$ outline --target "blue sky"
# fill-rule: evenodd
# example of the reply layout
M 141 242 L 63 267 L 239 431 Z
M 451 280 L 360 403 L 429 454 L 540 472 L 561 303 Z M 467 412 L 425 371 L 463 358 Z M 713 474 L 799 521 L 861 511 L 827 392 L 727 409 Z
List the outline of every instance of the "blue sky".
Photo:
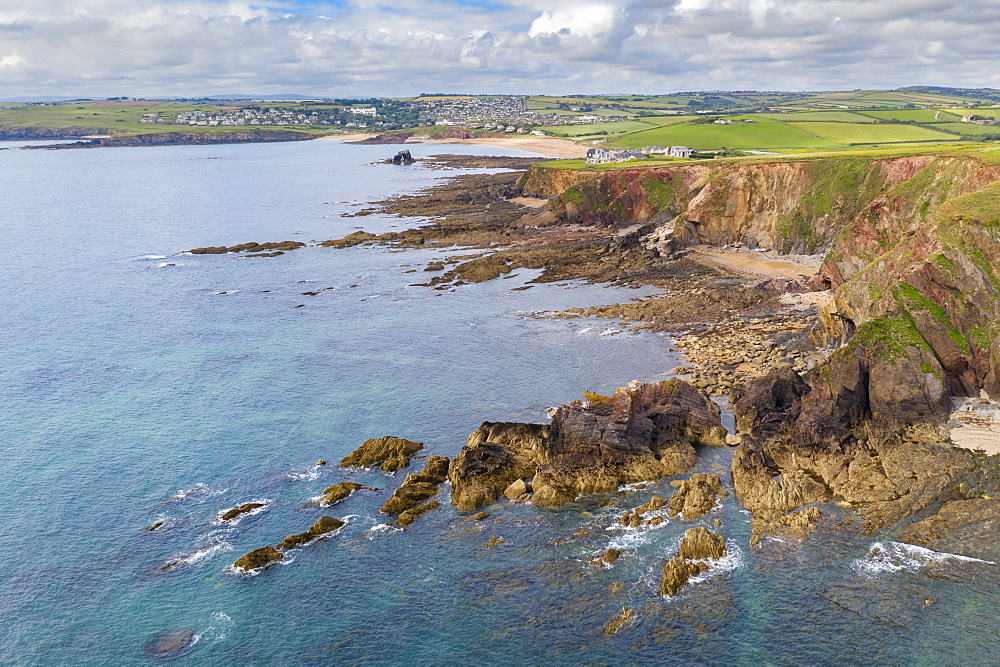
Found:
M 335 96 L 405 96 L 430 91 L 486 93 L 650 93 L 714 89 L 803 90 L 887 87 L 921 84 L 1000 88 L 1000 3 L 996 0 L 512 0 L 503 3 L 473 0 L 0 0 L 0 98 L 40 95 L 111 96 L 299 93 Z

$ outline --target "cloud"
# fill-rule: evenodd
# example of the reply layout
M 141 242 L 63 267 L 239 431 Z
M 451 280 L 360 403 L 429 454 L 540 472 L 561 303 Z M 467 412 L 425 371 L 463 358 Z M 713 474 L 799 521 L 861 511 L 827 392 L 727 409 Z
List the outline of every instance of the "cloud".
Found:
M 0 0 L 0 88 L 10 95 L 195 95 L 234 92 L 297 92 L 330 95 L 406 95 L 433 90 L 481 92 L 660 92 L 716 88 L 745 89 L 827 89 L 931 84 L 1000 87 L 996 35 L 1000 30 L 1000 5 L 992 0 L 609 0 L 593 2 L 567 0 L 487 2 L 463 0 L 341 0 L 337 2 L 294 0 L 35 0 Z

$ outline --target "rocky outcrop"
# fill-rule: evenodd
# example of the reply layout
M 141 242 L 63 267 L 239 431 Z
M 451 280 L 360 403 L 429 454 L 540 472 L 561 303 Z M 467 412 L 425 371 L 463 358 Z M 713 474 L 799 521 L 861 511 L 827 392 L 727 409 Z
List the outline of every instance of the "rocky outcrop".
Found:
M 586 394 L 587 400 L 558 407 L 550 425 L 513 423 L 484 423 L 470 438 L 449 469 L 453 502 L 460 510 L 471 510 L 495 500 L 517 481 L 530 479 L 532 504 L 554 508 L 585 494 L 615 492 L 620 484 L 657 479 L 688 470 L 696 460 L 695 444 L 724 445 L 725 431 L 721 426 L 718 408 L 693 386 L 677 380 L 652 384 L 633 383 L 617 390 L 612 397 Z
M 258 569 L 267 567 L 283 559 L 284 555 L 273 547 L 269 546 L 265 546 L 254 550 L 246 554 L 237 560 L 234 564 L 234 568 L 241 569 L 247 572 Z
M 343 458 L 340 464 L 340 468 L 355 467 L 368 467 L 379 465 L 383 471 L 393 472 L 409 465 L 410 456 L 423 448 L 423 443 L 415 442 L 392 436 L 384 436 L 379 438 L 369 439 L 347 456 Z
M 345 525 L 345 522 L 329 516 L 322 516 L 305 532 L 286 537 L 282 542 L 277 545 L 277 549 L 285 549 L 298 546 L 302 546 L 314 541 L 326 534 L 334 531 Z
M 219 523 L 226 523 L 243 515 L 252 511 L 266 506 L 266 503 L 249 502 L 230 509 L 223 513 L 219 518 Z
M 681 480 L 679 488 L 669 500 L 669 518 L 679 516 L 686 521 L 698 519 L 715 506 L 717 497 L 722 498 L 728 497 L 728 493 L 722 489 L 722 482 L 717 475 L 709 473 L 696 473 L 686 480 Z
M 977 497 L 947 502 L 934 514 L 911 525 L 900 534 L 900 540 L 926 546 L 938 550 L 956 551 L 984 558 L 995 559 L 1000 555 L 1000 549 L 996 545 L 995 535 L 1000 528 L 1000 500 L 992 497 Z
M 667 501 L 662 497 L 654 494 L 648 502 L 628 511 L 624 512 L 619 518 L 618 522 L 622 525 L 631 528 L 656 527 L 664 524 L 664 518 L 655 513 L 666 505 Z M 650 516 L 644 516 L 650 513 Z
M 327 507 L 343 500 L 359 489 L 363 488 L 361 484 L 348 481 L 343 481 L 330 486 L 325 489 L 318 500 L 318 505 L 322 507 Z
M 380 510 L 383 514 L 400 515 L 397 525 L 407 525 L 423 513 L 440 505 L 436 502 L 417 508 L 421 503 L 436 495 L 439 491 L 439 485 L 445 481 L 449 466 L 449 458 L 440 456 L 430 456 L 422 472 L 408 474 L 403 483 L 383 505 Z
M 700 526 L 686 530 L 677 555 L 666 563 L 661 578 L 660 594 L 673 596 L 693 577 L 708 571 L 710 567 L 709 560 L 718 560 L 727 554 L 724 538 L 709 531 L 705 527 Z
M 857 505 L 865 504 L 864 513 L 870 527 L 879 527 L 898 520 L 946 497 L 967 472 L 973 452 L 952 448 L 945 433 L 937 426 L 938 414 L 930 392 L 921 392 L 922 384 L 911 388 L 904 400 L 886 399 L 899 389 L 883 385 L 886 381 L 901 382 L 901 376 L 887 372 L 880 356 L 859 343 L 850 350 L 839 350 L 828 363 L 801 379 L 789 370 L 772 372 L 768 377 L 749 384 L 734 408 L 742 441 L 734 453 L 732 474 L 736 495 L 753 514 L 752 542 L 769 533 L 803 534 L 820 518 L 815 507 L 788 517 L 793 510 L 833 499 Z
M 227 247 L 223 246 L 195 248 L 187 251 L 192 254 L 215 254 L 238 253 L 258 253 L 271 250 L 284 251 L 293 250 L 305 246 L 305 243 L 294 241 L 285 241 L 281 242 L 270 242 L 262 243 L 250 242 Z

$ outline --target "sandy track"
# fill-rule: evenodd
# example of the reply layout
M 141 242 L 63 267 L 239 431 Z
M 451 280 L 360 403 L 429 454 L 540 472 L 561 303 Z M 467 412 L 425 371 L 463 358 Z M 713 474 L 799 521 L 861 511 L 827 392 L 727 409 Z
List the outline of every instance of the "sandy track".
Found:
M 820 264 L 792 259 L 781 259 L 749 251 L 738 251 L 707 246 L 694 246 L 690 251 L 686 258 L 740 277 L 757 279 L 778 278 L 804 279 L 813 277 L 818 271 Z

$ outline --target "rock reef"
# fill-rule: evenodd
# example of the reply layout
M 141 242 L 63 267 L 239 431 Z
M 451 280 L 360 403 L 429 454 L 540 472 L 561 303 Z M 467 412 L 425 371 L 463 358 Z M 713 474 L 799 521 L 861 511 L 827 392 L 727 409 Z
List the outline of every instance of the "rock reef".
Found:
M 720 423 L 719 409 L 694 387 L 679 380 L 648 384 L 635 383 L 617 390 L 613 396 L 585 395 L 587 399 L 558 407 L 550 424 L 498 423 L 486 422 L 470 436 L 466 445 L 452 463 L 448 475 L 452 485 L 452 501 L 461 511 L 473 510 L 498 498 L 517 480 L 531 479 L 531 503 L 554 508 L 586 494 L 615 492 L 621 484 L 652 480 L 687 471 L 697 460 L 694 444 L 724 445 L 726 434 Z
M 329 516 L 322 516 L 305 532 L 289 536 L 276 546 L 277 549 L 285 549 L 308 544 L 328 533 L 335 531 L 345 525 L 345 522 Z
M 411 455 L 423 449 L 423 443 L 415 442 L 392 436 L 384 436 L 367 440 L 350 454 L 342 459 L 340 468 L 355 467 L 369 467 L 377 465 L 385 472 L 394 472 L 409 465 Z
M 686 530 L 677 555 L 666 562 L 661 579 L 660 595 L 673 596 L 694 577 L 707 571 L 711 568 L 707 560 L 718 560 L 726 555 L 725 540 L 722 536 L 712 533 L 705 527 L 700 526 Z
M 445 481 L 449 466 L 449 458 L 440 456 L 430 456 L 427 461 L 424 470 L 419 473 L 409 473 L 403 483 L 383 505 L 380 510 L 383 514 L 398 515 L 397 525 L 402 526 L 408 525 L 425 512 L 440 506 L 437 501 L 423 505 L 420 504 L 434 496 L 439 492 L 439 485 Z

